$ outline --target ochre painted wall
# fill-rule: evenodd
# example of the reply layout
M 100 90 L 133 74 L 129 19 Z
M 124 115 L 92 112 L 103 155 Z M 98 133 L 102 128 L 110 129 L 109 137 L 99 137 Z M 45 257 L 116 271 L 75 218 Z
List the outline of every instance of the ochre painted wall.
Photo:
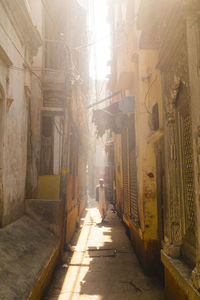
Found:
M 69 244 L 72 238 L 75 231 L 78 218 L 78 207 L 76 204 L 76 206 L 72 208 L 72 209 L 67 215 L 66 233 L 66 244 Z
M 38 179 L 38 199 L 57 200 L 59 200 L 60 196 L 60 176 L 58 175 L 45 175 L 43 176 L 39 176 Z
M 39 275 L 37 281 L 36 281 L 34 286 L 30 292 L 30 293 L 27 300 L 32 300 L 41 299 L 42 296 L 45 290 L 48 286 L 51 280 L 52 274 L 58 261 L 59 257 L 60 248 L 60 244 L 59 242 L 57 246 L 54 250 L 51 254 L 51 255 L 48 262 L 46 264 Z
M 150 269 L 156 262 L 160 260 L 160 242 L 158 236 L 158 212 L 157 197 L 156 174 L 156 158 L 154 146 L 154 142 L 151 141 L 151 137 L 154 133 L 149 124 L 149 121 L 153 106 L 158 103 L 159 115 L 159 127 L 162 128 L 163 124 L 162 97 L 161 78 L 160 73 L 157 68 L 158 58 L 158 50 L 144 50 L 140 49 L 139 41 L 140 37 L 137 28 L 133 26 L 128 28 L 125 35 L 119 36 L 119 40 L 125 47 L 118 47 L 114 50 L 115 64 L 115 68 L 112 75 L 112 93 L 122 89 L 122 93 L 127 96 L 134 96 L 135 100 L 135 116 L 136 138 L 136 154 L 137 174 L 138 196 L 139 223 L 135 229 L 129 216 L 124 217 L 123 180 L 122 155 L 122 144 L 120 135 L 114 135 L 114 151 L 116 182 L 116 195 L 117 193 L 116 207 L 117 211 L 122 215 L 124 221 L 129 228 L 132 240 L 137 249 L 138 256 L 145 267 L 149 265 Z M 125 77 L 125 84 L 121 85 L 124 74 L 129 74 L 128 83 Z M 116 23 L 120 21 L 116 15 Z

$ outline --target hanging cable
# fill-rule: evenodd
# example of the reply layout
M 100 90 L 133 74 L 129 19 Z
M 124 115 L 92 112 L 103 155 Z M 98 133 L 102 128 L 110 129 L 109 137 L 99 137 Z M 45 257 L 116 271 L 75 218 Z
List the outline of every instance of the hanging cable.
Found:
M 24 72 L 26 67 L 27 68 L 28 68 L 31 73 L 39 80 L 41 86 L 41 78 L 34 72 L 25 59 L 24 55 L 22 54 L 13 41 L 8 33 L 5 29 L 3 25 L 2 24 L 1 22 L 0 25 L 4 32 L 7 36 L 14 47 L 17 51 L 18 53 L 21 57 L 25 65 L 25 68 L 21 68 Z M 20 68 L 12 66 L 9 67 L 11 68 L 20 69 Z

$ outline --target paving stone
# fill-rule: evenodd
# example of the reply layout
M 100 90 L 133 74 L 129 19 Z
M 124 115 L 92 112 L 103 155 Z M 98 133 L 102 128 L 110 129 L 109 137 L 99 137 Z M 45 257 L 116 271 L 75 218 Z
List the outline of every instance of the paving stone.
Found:
M 110 210 L 105 223 L 100 224 L 100 217 L 95 204 L 91 201 L 86 211 L 84 218 L 82 218 L 81 230 L 74 238 L 73 242 L 74 250 L 71 254 L 71 259 L 68 263 L 69 267 L 65 272 L 61 271 L 62 267 L 56 272 L 54 279 L 45 299 L 52 300 L 91 300 L 89 299 L 102 300 L 160 300 L 164 299 L 164 289 L 158 284 L 153 284 L 150 278 L 145 275 L 137 259 L 136 255 L 126 234 L 125 228 L 116 214 Z

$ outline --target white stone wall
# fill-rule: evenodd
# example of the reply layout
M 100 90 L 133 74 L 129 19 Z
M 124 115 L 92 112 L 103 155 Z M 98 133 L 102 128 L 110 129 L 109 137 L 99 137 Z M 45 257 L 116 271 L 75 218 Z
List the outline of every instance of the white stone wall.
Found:
M 2 226 L 6 225 L 23 215 L 24 211 L 24 202 L 25 190 L 26 172 L 27 150 L 27 122 L 28 118 L 27 111 L 27 102 L 28 100 L 25 91 L 25 84 L 28 89 L 31 89 L 30 71 L 24 71 L 24 64 L 31 65 L 30 56 L 25 47 L 21 38 L 17 31 L 17 25 L 13 23 L 9 15 L 0 4 L 0 80 L 0 84 L 4 91 L 5 97 L 3 105 L 3 117 L 2 138 L 0 148 L 3 156 L 2 171 L 2 196 L 0 201 L 3 201 L 3 216 L 0 215 Z M 11 66 L 6 65 L 5 54 L 12 64 Z M 9 108 L 8 102 L 12 103 Z

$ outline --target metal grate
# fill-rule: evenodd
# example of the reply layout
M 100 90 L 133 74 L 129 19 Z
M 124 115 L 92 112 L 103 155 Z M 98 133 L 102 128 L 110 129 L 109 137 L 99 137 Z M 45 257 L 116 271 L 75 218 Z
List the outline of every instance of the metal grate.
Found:
M 184 193 L 185 203 L 186 231 L 194 231 L 195 224 L 194 207 L 194 183 L 193 162 L 192 143 L 192 139 L 191 120 L 190 115 L 187 114 L 182 117 L 182 144 L 183 150 L 182 148 L 183 158 L 183 174 L 184 188 L 183 186 Z
M 127 130 L 124 130 L 122 134 L 122 159 L 123 177 L 123 200 L 124 214 L 128 219 L 129 215 L 129 197 L 128 180 L 128 153 L 127 136 Z
M 130 207 L 131 219 L 135 222 L 133 223 L 138 224 L 139 222 L 138 202 L 138 195 L 137 178 L 137 174 L 136 155 L 136 142 L 135 123 L 135 118 L 133 114 L 129 119 L 129 162 L 130 182 Z

